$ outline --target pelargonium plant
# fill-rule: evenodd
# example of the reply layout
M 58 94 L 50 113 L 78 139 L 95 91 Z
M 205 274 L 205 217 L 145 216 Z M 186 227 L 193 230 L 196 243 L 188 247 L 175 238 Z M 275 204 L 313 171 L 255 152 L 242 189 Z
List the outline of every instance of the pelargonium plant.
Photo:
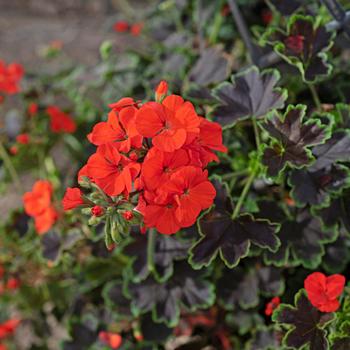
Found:
M 47 53 L 46 62 L 62 63 L 62 71 L 42 74 L 25 70 L 16 63 L 0 61 L 0 101 L 6 128 L 0 133 L 1 187 L 4 201 L 0 235 L 0 349 L 129 350 L 202 350 L 206 349 L 229 350 L 337 350 L 350 349 L 350 220 L 349 187 L 350 111 L 347 12 L 350 8 L 345 1 L 261 0 L 193 1 L 162 1 L 141 19 L 126 5 L 126 15 L 120 14 L 110 23 L 110 33 L 132 44 L 122 52 L 107 40 L 101 44 L 99 62 L 93 67 L 81 67 L 63 57 L 64 46 L 55 44 Z M 17 128 L 9 128 L 14 106 L 23 119 Z M 16 193 L 21 203 L 10 210 L 10 197 Z

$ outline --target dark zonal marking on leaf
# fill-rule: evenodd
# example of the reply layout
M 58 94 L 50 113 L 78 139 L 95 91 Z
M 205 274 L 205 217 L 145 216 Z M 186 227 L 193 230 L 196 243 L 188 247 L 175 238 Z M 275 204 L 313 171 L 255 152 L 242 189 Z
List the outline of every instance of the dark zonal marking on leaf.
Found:
M 181 240 L 179 237 L 156 234 L 155 240 L 154 259 L 154 270 L 153 272 L 155 276 L 159 281 L 163 281 L 168 278 L 169 278 L 173 271 L 173 264 L 175 260 L 185 259 L 188 255 L 188 249 L 190 248 L 191 244 L 190 240 Z M 147 278 L 150 273 L 147 262 L 147 243 L 150 235 L 143 235 L 138 232 L 132 236 L 134 240 L 124 248 L 126 254 L 133 258 L 131 264 L 131 269 L 134 282 L 138 282 Z
M 328 243 L 334 241 L 337 236 L 337 232 L 334 230 L 329 230 L 322 227 L 320 220 L 309 215 L 309 214 L 306 210 L 300 212 L 297 216 L 296 220 L 291 221 L 287 220 L 282 223 L 278 236 L 281 242 L 281 245 L 276 253 L 266 251 L 264 254 L 265 262 L 274 264 L 276 266 L 284 266 L 288 264 L 292 266 L 302 265 L 306 268 L 314 269 L 321 263 L 322 257 L 324 254 L 324 243 Z
M 279 308 L 274 312 L 272 317 L 273 321 L 277 322 L 290 328 L 284 337 L 283 342 L 289 347 L 300 349 L 308 345 L 310 350 L 328 350 L 328 342 L 326 336 L 326 332 L 322 329 L 335 318 L 332 313 L 323 313 L 314 308 L 308 300 L 303 290 L 298 292 L 295 298 L 295 307 L 290 306 L 292 305 L 281 304 Z
M 271 296 L 282 295 L 284 288 L 284 282 L 279 269 L 272 267 L 253 268 L 249 270 L 244 269 L 240 267 L 237 267 L 233 269 L 224 268 L 222 275 L 217 284 L 217 297 L 220 303 L 225 309 L 232 310 L 237 304 L 243 309 L 253 308 L 259 304 L 259 295 L 260 293 L 266 296 Z
M 314 27 L 315 20 L 309 16 L 294 15 L 289 19 L 287 32 L 283 32 L 278 28 L 274 28 L 266 32 L 262 40 L 274 46 L 274 50 L 284 59 L 290 64 L 296 66 L 300 71 L 305 82 L 312 83 L 330 74 L 332 67 L 328 64 L 326 52 L 330 49 L 333 44 L 332 40 L 335 33 L 328 32 L 324 26 Z
M 306 106 L 300 105 L 294 106 L 290 105 L 282 118 L 278 114 L 273 113 L 271 118 L 267 122 L 262 124 L 263 128 L 268 132 L 273 141 L 272 145 L 264 149 L 262 162 L 267 168 L 267 172 L 269 176 L 276 176 L 284 169 L 287 164 L 294 167 L 300 167 L 309 164 L 313 158 L 311 152 L 307 147 L 317 145 L 323 142 L 330 136 L 329 131 L 325 126 L 321 125 L 320 121 L 310 119 L 303 124 L 303 119 L 305 115 Z
M 280 244 L 278 237 L 275 234 L 279 225 L 272 224 L 267 220 L 255 219 L 252 215 L 248 214 L 241 215 L 232 221 L 231 217 L 232 213 L 232 204 L 226 186 L 218 181 L 214 181 L 214 185 L 217 190 L 217 196 L 214 202 L 215 206 L 199 220 L 199 228 L 202 236 L 194 245 L 190 251 L 190 263 L 194 268 L 199 269 L 210 264 L 213 259 L 219 254 L 222 259 L 228 267 L 232 268 L 238 264 L 240 260 L 248 255 L 251 243 L 253 243 L 261 248 L 266 248 L 272 252 L 277 250 Z
M 201 55 L 189 73 L 189 80 L 201 86 L 206 86 L 213 83 L 218 83 L 224 81 L 228 77 L 229 71 L 229 64 L 228 59 L 224 56 L 224 52 L 222 46 L 217 46 L 206 48 L 201 54 Z
M 323 169 L 313 172 L 309 171 L 310 169 L 293 170 L 290 175 L 289 182 L 292 187 L 291 196 L 299 206 L 303 206 L 307 205 L 318 206 L 320 205 L 325 206 L 329 201 L 331 193 L 337 192 L 344 188 L 349 186 L 349 180 L 348 169 L 339 165 L 335 165 L 328 168 Z
M 253 67 L 231 77 L 232 83 L 224 82 L 213 90 L 213 94 L 217 99 L 219 103 L 213 111 L 214 120 L 225 126 L 229 126 L 234 124 L 240 120 L 251 118 L 263 118 L 267 113 L 273 109 L 282 108 L 287 97 L 287 92 L 275 86 L 281 78 L 277 70 L 270 70 L 260 73 L 257 67 Z
M 135 316 L 152 311 L 153 319 L 157 322 L 163 322 L 169 327 L 173 327 L 178 324 L 180 315 L 180 307 L 183 306 L 188 310 L 193 311 L 199 308 L 205 308 L 211 306 L 215 299 L 214 290 L 214 286 L 206 280 L 206 274 L 193 270 L 189 264 L 184 261 L 175 262 L 174 273 L 169 280 L 161 284 L 151 277 L 149 277 L 144 281 L 138 284 L 126 281 L 125 289 L 128 293 L 131 300 L 132 311 Z

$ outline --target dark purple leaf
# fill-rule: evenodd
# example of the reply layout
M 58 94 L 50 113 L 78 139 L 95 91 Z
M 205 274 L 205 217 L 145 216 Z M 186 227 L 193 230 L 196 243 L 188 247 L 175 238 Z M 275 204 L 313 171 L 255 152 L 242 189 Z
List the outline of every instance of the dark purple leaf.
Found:
M 61 236 L 59 235 L 54 231 L 48 231 L 43 237 L 41 242 L 43 251 L 42 254 L 44 258 L 49 260 L 52 261 L 56 261 L 60 253 L 61 246 L 62 240 L 61 241 Z
M 156 323 L 154 322 L 150 313 L 147 314 L 142 316 L 140 324 L 141 332 L 145 341 L 147 341 L 159 343 L 163 342 L 172 334 L 173 330 L 173 329 L 168 327 L 162 323 Z
M 292 14 L 302 5 L 302 1 L 300 0 L 270 0 L 270 1 L 277 10 L 284 16 L 288 16 Z
M 214 303 L 214 287 L 205 278 L 206 274 L 194 270 L 185 261 L 175 262 L 173 275 L 165 282 L 161 284 L 151 277 L 142 282 L 137 284 L 129 281 L 127 285 L 128 295 L 131 299 L 132 312 L 137 316 L 143 313 L 152 311 L 155 322 L 163 322 L 169 327 L 176 326 L 179 320 L 180 314 L 180 306 L 184 307 L 188 310 L 193 310 L 208 307 Z
M 311 152 L 308 147 L 323 143 L 328 136 L 328 133 L 325 127 L 317 120 L 309 119 L 304 124 L 303 119 L 305 115 L 305 106 L 301 105 L 293 106 L 290 105 L 282 118 L 276 113 L 265 123 L 261 124 L 273 140 L 271 146 L 265 147 L 263 155 L 263 163 L 267 168 L 267 172 L 269 176 L 276 176 L 284 169 L 287 164 L 294 167 L 300 167 L 309 164 L 313 158 Z
M 213 94 L 217 99 L 219 103 L 213 111 L 214 120 L 225 126 L 231 125 L 240 120 L 251 118 L 263 118 L 270 110 L 278 108 L 282 108 L 287 97 L 286 91 L 276 87 L 280 77 L 278 71 L 274 70 L 270 70 L 260 73 L 257 67 L 252 67 L 231 77 L 232 83 L 226 82 L 221 84 L 213 90 Z
M 247 350 L 268 350 L 277 349 L 280 347 L 280 343 L 278 339 L 278 335 L 276 331 L 273 327 L 258 327 L 253 334 L 252 338 L 247 344 Z
M 339 337 L 334 339 L 330 349 L 333 350 L 349 350 L 350 348 L 350 337 L 346 337 L 346 336 L 344 337 Z
M 119 317 L 131 317 L 130 305 L 130 301 L 124 296 L 123 289 L 122 281 L 112 281 L 114 282 L 107 283 L 104 287 L 103 291 L 103 295 L 105 302 L 108 307 L 113 313 Z
M 272 317 L 274 321 L 286 326 L 289 330 L 284 337 L 285 344 L 289 347 L 300 349 L 308 345 L 310 350 L 327 350 L 329 345 L 326 337 L 326 333 L 323 329 L 326 325 L 332 321 L 335 316 L 331 313 L 323 313 L 314 308 L 306 297 L 305 293 L 302 289 L 296 296 L 295 301 L 295 307 L 285 304 L 283 304 L 274 312 Z

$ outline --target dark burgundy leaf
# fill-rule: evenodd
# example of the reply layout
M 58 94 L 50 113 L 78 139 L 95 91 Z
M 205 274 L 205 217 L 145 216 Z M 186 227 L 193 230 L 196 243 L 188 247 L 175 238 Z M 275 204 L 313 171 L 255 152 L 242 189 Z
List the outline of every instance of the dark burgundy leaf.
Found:
M 266 219 L 270 220 L 273 223 L 280 223 L 284 222 L 287 218 L 285 213 L 283 209 L 279 206 L 277 202 L 272 200 L 265 199 L 257 202 L 257 204 L 259 211 L 255 216 L 259 218 Z
M 251 243 L 253 243 L 261 248 L 266 248 L 271 251 L 276 251 L 279 245 L 279 241 L 275 233 L 278 229 L 278 225 L 272 224 L 267 220 L 255 219 L 251 214 L 243 214 L 232 221 L 232 204 L 225 185 L 217 181 L 214 184 L 217 190 L 217 196 L 214 203 L 215 205 L 210 211 L 199 220 L 199 226 L 202 237 L 195 243 L 190 252 L 190 262 L 194 268 L 198 269 L 209 265 L 214 258 L 219 254 L 222 259 L 228 267 L 234 267 L 239 263 L 240 259 L 248 255 Z
M 194 270 L 185 261 L 175 262 L 174 268 L 174 272 L 170 279 L 161 284 L 151 277 L 149 277 L 144 281 L 138 284 L 129 281 L 127 285 L 128 295 L 131 299 L 132 310 L 135 316 L 152 311 L 155 322 L 163 322 L 169 327 L 176 326 L 179 320 L 180 314 L 180 306 L 184 307 L 188 310 L 194 310 L 198 308 L 204 308 L 210 306 L 214 301 L 214 287 L 205 278 L 206 274 Z
M 333 44 L 332 40 L 333 36 L 333 32 L 328 32 L 324 26 L 315 26 L 313 17 L 307 17 L 299 15 L 295 15 L 290 18 L 287 26 L 288 31 L 284 32 L 277 28 L 267 32 L 264 38 L 267 42 L 273 45 L 276 52 L 281 56 L 289 63 L 296 66 L 300 71 L 303 77 L 306 82 L 314 82 L 318 79 L 328 75 L 331 71 L 331 67 L 327 62 L 327 57 L 326 53 Z
M 247 350 L 267 350 L 278 349 L 280 345 L 278 339 L 278 335 L 276 331 L 273 327 L 258 327 L 254 333 L 253 334 L 252 338 L 247 344 Z
M 335 163 L 335 162 L 350 161 L 350 156 L 349 152 L 350 146 L 350 136 L 349 132 L 343 131 L 337 131 L 332 134 L 332 137 L 323 144 L 318 146 L 313 149 L 313 153 L 316 159 L 315 163 L 311 167 L 311 171 L 316 171 L 322 169 L 331 165 Z
M 228 60 L 225 56 L 222 46 L 217 46 L 206 48 L 201 54 L 201 55 L 189 73 L 189 80 L 201 86 L 206 86 L 213 83 L 218 83 L 224 81 L 228 77 L 229 73 L 229 64 Z
M 154 260 L 154 270 L 153 272 L 156 278 L 161 281 L 167 279 L 172 274 L 173 268 L 173 261 L 186 258 L 188 255 L 188 250 L 192 243 L 188 240 L 183 240 L 178 237 L 163 235 L 156 233 L 155 239 Z M 147 246 L 149 235 L 143 235 L 138 233 L 133 235 L 133 241 L 129 244 L 128 244 L 124 250 L 126 254 L 132 257 L 131 268 L 134 283 L 146 279 L 150 273 L 147 263 Z
M 222 306 L 226 309 L 232 309 L 237 305 L 244 309 L 246 309 L 257 306 L 259 303 L 259 295 L 260 293 L 266 296 L 274 296 L 279 295 L 283 292 L 284 284 L 281 273 L 277 268 L 271 267 L 255 267 L 250 269 L 246 269 L 239 267 L 232 269 L 224 268 L 222 275 L 217 284 L 217 296 Z
M 350 348 L 350 337 L 346 337 L 346 336 L 344 337 L 339 337 L 334 339 L 330 349 L 333 350 L 349 350 Z
M 162 323 L 156 323 L 154 322 L 150 313 L 147 314 L 142 316 L 140 324 L 141 332 L 145 341 L 149 341 L 159 343 L 163 342 L 172 334 L 173 330 L 173 329 L 168 327 Z
M 41 242 L 43 251 L 42 253 L 43 257 L 51 261 L 56 261 L 60 253 L 61 245 L 62 241 L 60 235 L 59 235 L 54 231 L 48 231 L 43 237 Z
M 263 118 L 270 110 L 278 108 L 282 108 L 287 97 L 287 93 L 283 90 L 276 87 L 280 77 L 279 73 L 275 70 L 270 70 L 260 73 L 257 67 L 252 67 L 231 77 L 232 83 L 225 82 L 221 84 L 213 90 L 213 94 L 217 99 L 219 103 L 213 111 L 214 120 L 225 126 L 231 125 L 240 120 L 251 118 Z
M 313 172 L 306 170 L 293 170 L 290 175 L 290 184 L 292 187 L 291 196 L 300 206 L 311 205 L 325 205 L 329 200 L 330 194 L 339 190 L 349 185 L 348 169 L 340 165 L 336 165 L 329 168 Z
M 308 345 L 310 350 L 328 350 L 328 343 L 325 332 L 323 329 L 327 324 L 333 320 L 334 316 L 332 313 L 323 313 L 314 308 L 306 297 L 305 293 L 302 289 L 296 296 L 295 301 L 295 308 L 289 305 L 283 304 L 274 312 L 272 317 L 274 321 L 286 326 L 289 330 L 284 337 L 285 344 L 289 347 L 300 349 Z
M 123 289 L 122 281 L 114 281 L 106 284 L 103 290 L 103 295 L 105 302 L 108 307 L 114 314 L 119 316 L 126 317 L 131 316 L 130 307 L 130 301 L 124 296 Z
M 302 1 L 298 0 L 270 0 L 270 1 L 279 12 L 284 16 L 288 16 L 292 14 L 302 5 Z
M 288 220 L 282 223 L 278 236 L 281 242 L 281 245 L 276 253 L 270 252 L 265 252 L 265 258 L 267 262 L 272 263 L 277 266 L 284 266 L 288 265 L 297 266 L 301 264 L 306 268 L 314 269 L 321 263 L 322 256 L 324 255 L 324 249 L 323 244 L 334 241 L 337 235 L 337 232 L 323 228 L 319 219 L 312 217 L 305 211 L 300 213 L 295 220 Z
M 305 106 L 301 105 L 287 107 L 287 111 L 282 118 L 276 113 L 265 123 L 261 124 L 273 140 L 271 146 L 265 148 L 263 155 L 263 163 L 267 168 L 268 176 L 277 176 L 282 169 L 288 164 L 294 167 L 300 167 L 309 163 L 313 159 L 311 152 L 308 147 L 323 143 L 328 136 L 326 128 L 320 124 L 318 120 L 309 119 L 304 124 L 303 119 L 305 115 Z

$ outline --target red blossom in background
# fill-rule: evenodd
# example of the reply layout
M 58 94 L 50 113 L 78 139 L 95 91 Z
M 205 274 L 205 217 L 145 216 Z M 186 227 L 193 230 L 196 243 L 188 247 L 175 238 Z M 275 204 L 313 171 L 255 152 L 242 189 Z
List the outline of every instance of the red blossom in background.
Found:
M 56 106 L 51 106 L 47 107 L 46 111 L 50 118 L 50 127 L 52 132 L 56 133 L 63 132 L 70 133 L 74 133 L 76 129 L 76 125 L 75 121 L 71 118 L 71 116 L 67 114 L 62 111 Z
M 101 331 L 99 334 L 99 338 L 101 342 L 110 347 L 113 349 L 117 349 L 121 346 L 122 342 L 122 337 L 117 333 L 116 333 Z
M 128 22 L 124 21 L 118 21 L 113 25 L 113 29 L 117 32 L 125 32 L 129 30 L 129 26 Z
M 38 234 L 44 234 L 52 227 L 55 222 L 57 218 L 57 211 L 53 206 L 51 202 L 53 189 L 52 185 L 49 181 L 43 180 L 38 180 L 34 185 L 31 192 L 26 192 L 23 196 L 23 200 L 25 212 L 30 216 L 34 217 L 35 223 L 35 227 Z
M 13 334 L 20 323 L 21 321 L 18 319 L 10 319 L 2 323 L 0 323 L 0 340 L 5 338 Z
M 271 299 L 271 301 L 266 304 L 265 313 L 266 316 L 271 316 L 275 309 L 279 306 L 281 301 L 280 298 L 281 297 L 275 297 Z
M 339 274 L 335 274 L 327 277 L 322 273 L 318 272 L 314 272 L 307 277 L 304 282 L 304 287 L 307 293 L 308 298 L 312 305 L 322 312 L 333 312 L 339 309 L 340 304 L 337 298 L 341 295 L 344 289 L 345 283 L 345 277 Z
M 15 63 L 11 63 L 7 65 L 4 61 L 0 60 L 0 93 L 11 94 L 17 94 L 20 90 L 19 83 L 22 78 L 24 74 L 24 68 L 19 64 Z
M 32 102 L 32 103 L 29 104 L 28 107 L 27 111 L 29 116 L 31 117 L 35 116 L 38 112 L 39 108 L 37 103 Z
M 141 33 L 143 29 L 144 25 L 144 23 L 140 22 L 141 23 L 136 23 L 132 25 L 131 24 L 130 31 L 133 36 L 139 36 Z
M 63 207 L 65 211 L 73 209 L 85 203 L 82 197 L 82 191 L 78 188 L 67 188 L 64 197 L 62 201 Z
M 30 139 L 29 135 L 25 133 L 17 135 L 16 140 L 19 144 L 23 144 L 24 145 L 29 143 Z

